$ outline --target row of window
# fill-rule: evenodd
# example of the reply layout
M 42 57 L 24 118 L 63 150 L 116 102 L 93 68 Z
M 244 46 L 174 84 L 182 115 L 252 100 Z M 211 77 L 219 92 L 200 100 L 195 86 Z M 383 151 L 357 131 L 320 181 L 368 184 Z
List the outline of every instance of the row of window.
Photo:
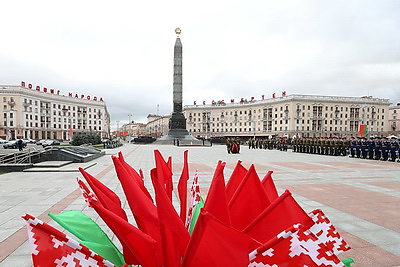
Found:
M 72 109 L 73 113 L 74 111 L 86 113 L 87 108 L 89 113 L 93 111 L 93 113 L 99 112 L 99 116 L 101 111 L 101 109 L 97 110 L 96 108 L 92 108 L 80 107 L 58 104 L 53 103 L 53 109 L 57 109 L 62 111 L 64 112 L 68 111 L 69 113 Z M 25 107 L 25 111 L 29 111 L 32 112 L 32 107 L 28 108 L 27 110 L 28 105 L 30 105 L 39 106 L 39 102 L 40 104 L 40 108 L 50 108 L 51 104 L 50 102 L 47 102 L 29 99 L 24 98 L 24 104 L 29 104 L 27 105 Z M 8 101 L 8 97 L 3 97 L 3 103 L 11 103 L 15 103 L 15 101 L 14 97 L 10 97 L 10 98 L 9 102 Z M 7 111 L 7 105 L 3 105 L 3 109 Z M 35 108 L 35 112 L 39 112 L 37 108 Z
M 260 128 L 257 128 L 257 132 L 255 129 L 251 128 L 239 128 L 217 129 L 205 129 L 201 130 L 201 128 L 196 128 L 198 129 L 189 129 L 189 132 L 197 133 L 208 132 L 222 132 L 220 133 L 227 132 L 245 132 L 252 133 L 256 131 L 257 133 L 262 131 L 261 130 Z M 354 125 L 355 126 L 347 127 L 334 127 L 324 128 L 325 131 L 330 131 L 330 132 L 334 131 L 345 132 L 349 131 L 352 132 L 358 131 L 358 126 Z M 322 128 L 317 128 L 319 127 L 314 128 L 309 126 L 297 126 L 295 131 L 322 131 Z M 266 132 L 289 131 L 288 126 L 283 126 L 285 127 L 280 126 L 278 129 L 278 127 L 270 128 L 264 128 L 263 132 Z M 385 128 L 380 128 L 380 131 L 383 132 Z M 369 131 L 374 132 L 374 128 Z
M 238 127 L 245 126 L 251 126 L 253 122 L 239 122 L 237 123 L 231 122 L 229 123 L 207 123 L 208 127 L 224 127 L 240 126 Z M 343 125 L 343 121 L 331 120 L 326 120 L 324 121 L 325 125 Z M 283 123 L 287 124 L 290 122 L 287 120 L 280 120 L 278 124 L 278 121 L 274 121 L 274 125 L 282 125 Z M 322 124 L 321 121 L 313 120 L 307 120 L 307 124 L 318 124 Z M 374 123 L 374 121 L 370 121 L 372 122 L 367 121 L 366 124 L 369 125 L 373 126 L 375 125 L 379 125 L 379 123 Z M 305 120 L 296 120 L 296 125 L 300 124 L 305 124 Z M 191 124 L 193 125 L 189 125 L 189 128 L 194 128 L 196 127 L 196 123 Z M 272 126 L 272 122 L 267 122 L 264 123 Z M 344 125 L 348 125 L 348 121 L 344 121 Z M 351 121 L 350 121 L 349 125 L 351 125 L 355 122 Z M 259 126 L 262 122 L 256 122 Z M 383 120 L 380 124 L 384 126 Z M 197 125 L 203 125 L 205 124 L 200 123 Z
M 351 118 L 357 119 L 362 117 L 356 114 L 353 116 L 346 113 L 344 115 L 343 113 L 337 114 L 329 113 L 331 114 L 325 113 L 325 117 L 321 114 L 313 114 L 307 113 L 307 117 L 311 118 L 312 117 L 316 117 L 335 118 L 339 119 L 346 118 L 344 119 Z M 202 118 L 191 118 L 193 119 L 188 121 L 190 122 L 194 122 L 199 121 L 197 122 L 218 121 L 223 120 L 223 118 L 217 117 L 211 117 L 213 118 L 208 117 Z M 378 120 L 381 118 L 383 121 L 385 117 L 384 115 L 377 115 L 371 114 L 366 114 L 366 119 L 369 119 Z M 270 119 L 274 118 L 278 118 L 278 114 L 276 113 L 275 112 L 274 116 L 271 114 L 264 114 L 264 118 Z M 250 120 L 248 119 L 255 120 L 256 116 L 249 117 L 245 117 L 239 116 L 239 121 L 244 120 Z M 284 118 L 282 117 L 288 118 L 287 114 L 280 113 L 280 118 Z M 302 114 L 298 114 L 297 117 L 306 117 L 304 111 Z M 232 117 L 227 117 L 227 121 L 232 120 L 234 121 L 235 118 L 232 119 Z M 262 119 L 261 118 L 261 115 L 257 116 L 258 120 Z
M 385 109 L 380 109 L 373 107 L 361 108 L 357 107 L 353 108 L 354 107 L 348 107 L 330 106 L 330 111 L 339 112 L 337 111 L 344 112 L 342 111 L 348 112 L 350 108 L 350 113 L 369 112 L 380 112 L 385 113 Z M 240 110 L 236 111 L 229 111 L 221 112 L 221 115 L 240 115 L 245 114 L 243 115 L 249 114 L 256 113 L 256 110 Z M 197 116 L 199 117 L 207 115 L 212 114 L 211 112 L 190 112 L 188 116 Z M 278 108 L 279 107 L 271 108 L 264 108 L 264 113 L 278 112 Z M 306 105 L 297 105 L 296 112 L 300 112 L 306 109 Z M 323 111 L 323 106 L 313 106 L 313 111 Z M 287 104 L 285 107 L 281 106 L 279 110 L 287 112 L 289 111 L 289 107 Z M 325 105 L 325 111 L 329 111 L 329 107 Z M 311 111 L 311 106 L 308 105 L 307 110 Z M 257 112 L 261 114 L 261 109 L 258 109 Z

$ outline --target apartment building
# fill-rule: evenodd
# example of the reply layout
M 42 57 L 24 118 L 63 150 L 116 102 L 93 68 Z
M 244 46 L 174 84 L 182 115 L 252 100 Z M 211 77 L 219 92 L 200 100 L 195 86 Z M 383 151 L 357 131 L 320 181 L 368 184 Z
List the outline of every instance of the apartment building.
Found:
M 95 97 L 70 93 L 62 94 L 59 90 L 43 88 L 22 82 L 21 85 L 0 85 L 0 124 L 0 137 L 9 140 L 20 138 L 70 140 L 73 134 L 79 132 L 94 132 L 99 134 L 104 138 L 108 138 L 110 134 L 110 116 L 107 110 L 106 104 L 102 98 Z
M 370 96 L 358 97 L 329 96 L 315 95 L 301 95 L 297 94 L 289 95 L 282 91 L 282 96 L 266 99 L 256 100 L 252 97 L 250 100 L 242 99 L 236 103 L 233 99 L 228 103 L 223 100 L 213 101 L 210 105 L 204 102 L 200 104 L 186 105 L 183 112 L 185 116 L 188 130 L 193 136 L 199 137 L 232 136 L 269 136 L 273 135 L 284 136 L 322 137 L 335 136 L 357 136 L 361 125 L 368 125 L 368 135 L 387 135 L 389 130 L 388 120 L 390 103 L 388 99 L 381 99 Z

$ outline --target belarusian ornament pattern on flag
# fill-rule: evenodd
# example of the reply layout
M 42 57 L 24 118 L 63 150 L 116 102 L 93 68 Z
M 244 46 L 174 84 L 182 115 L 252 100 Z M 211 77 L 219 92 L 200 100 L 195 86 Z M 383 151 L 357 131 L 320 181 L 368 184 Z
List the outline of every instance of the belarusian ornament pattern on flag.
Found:
M 185 225 L 187 229 L 188 228 L 190 224 L 192 218 L 193 212 L 194 207 L 199 203 L 200 203 L 201 198 L 199 182 L 198 181 L 199 176 L 198 175 L 198 170 L 196 170 L 195 173 L 192 186 L 190 191 L 191 193 L 191 202 L 189 208 L 186 223 Z
M 309 215 L 315 223 L 309 230 L 315 235 L 331 250 L 337 255 L 342 252 L 350 250 L 350 246 L 347 244 L 327 217 L 321 209 L 317 209 L 310 212 Z
M 256 250 L 255 250 L 249 254 L 249 258 L 250 262 L 248 267 L 263 267 L 306 266 L 310 267 L 315 266 L 334 267 L 345 266 L 335 254 L 328 248 L 310 231 L 306 229 L 300 224 L 297 224 L 282 232 L 275 238 L 271 240 Z
M 106 260 L 78 242 L 42 221 L 28 214 L 27 214 L 22 217 L 27 221 L 27 225 L 29 241 L 31 247 L 33 263 L 35 267 L 44 266 L 42 267 L 53 266 L 99 267 L 113 267 L 115 265 Z
M 77 178 L 77 182 L 84 198 L 86 203 L 87 203 L 90 208 L 90 201 L 88 200 L 95 199 L 93 200 L 98 200 L 96 196 L 87 186 L 81 179 Z

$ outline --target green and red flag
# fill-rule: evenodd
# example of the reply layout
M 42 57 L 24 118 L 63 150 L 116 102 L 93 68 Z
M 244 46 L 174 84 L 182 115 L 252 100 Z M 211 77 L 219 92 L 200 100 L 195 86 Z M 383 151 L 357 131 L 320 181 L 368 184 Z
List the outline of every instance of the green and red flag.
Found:
M 30 247 L 32 252 L 32 256 L 33 266 L 67 266 L 71 263 L 73 263 L 77 266 L 109 267 L 116 266 L 110 262 L 83 245 L 46 223 L 26 213 L 22 218 L 26 220 Z
M 361 123 L 360 128 L 359 134 L 362 135 L 367 135 L 368 133 L 368 125 L 364 124 L 362 124 Z
M 57 214 L 47 213 L 50 217 L 65 229 L 78 238 L 79 240 L 78 242 L 84 245 L 88 248 L 117 266 L 121 266 L 125 264 L 124 258 L 122 254 L 116 247 L 114 244 L 100 227 L 99 225 L 95 223 L 92 219 L 80 211 L 76 210 L 70 210 Z

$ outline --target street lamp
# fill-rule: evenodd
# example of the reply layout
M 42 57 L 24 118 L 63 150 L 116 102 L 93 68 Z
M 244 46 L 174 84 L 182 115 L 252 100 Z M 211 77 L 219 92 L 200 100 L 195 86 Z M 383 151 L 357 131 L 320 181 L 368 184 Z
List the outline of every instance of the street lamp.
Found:
M 117 133 L 117 140 L 119 136 L 119 122 L 121 121 L 118 120 L 116 121 L 117 125 L 117 131 L 116 129 Z
M 5 114 L 4 112 L 5 116 L 4 118 L 6 129 L 6 140 L 9 141 L 10 139 L 10 134 L 11 132 L 9 126 L 10 126 L 9 123 L 9 116 L 10 110 L 4 110 Z

